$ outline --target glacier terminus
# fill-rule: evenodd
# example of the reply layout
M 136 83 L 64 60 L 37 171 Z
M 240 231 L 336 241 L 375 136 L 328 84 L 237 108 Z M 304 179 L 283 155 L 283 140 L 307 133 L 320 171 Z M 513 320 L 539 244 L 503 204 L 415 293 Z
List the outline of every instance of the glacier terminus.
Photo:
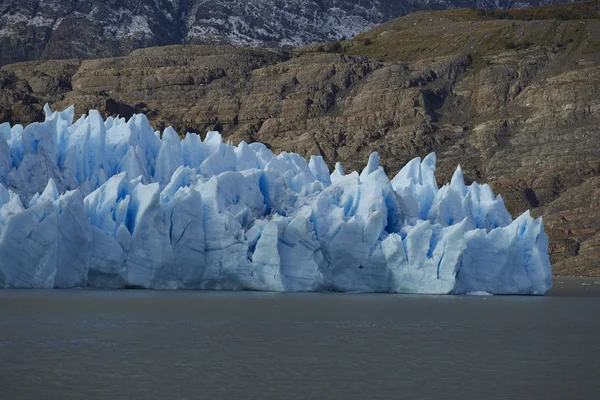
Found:
M 435 175 L 436 154 L 410 160 L 391 181 L 380 166 L 377 153 L 372 153 L 363 172 L 345 173 L 339 163 L 331 174 L 322 157 L 313 156 L 308 163 L 301 155 L 283 152 L 276 156 L 262 143 L 224 143 L 219 132 L 209 132 L 203 142 L 198 135 L 188 133 L 182 141 L 171 127 L 155 132 L 144 115 L 104 119 L 96 110 L 75 120 L 74 107 L 56 113 L 45 107 L 46 121 L 23 126 L 0 124 L 0 288 L 70 288 L 75 287 L 295 291 L 332 291 L 454 294 L 481 292 L 496 294 L 544 294 L 552 285 L 547 239 L 541 218 L 533 219 L 527 212 L 513 220 L 501 200 L 486 183 L 466 185 L 459 166 L 448 184 L 438 188 Z

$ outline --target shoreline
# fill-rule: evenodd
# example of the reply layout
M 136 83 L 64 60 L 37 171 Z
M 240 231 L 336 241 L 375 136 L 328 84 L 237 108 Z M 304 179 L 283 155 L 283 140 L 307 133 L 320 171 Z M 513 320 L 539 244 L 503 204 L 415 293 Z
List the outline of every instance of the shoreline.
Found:
M 552 281 L 552 287 L 548 292 L 541 296 L 531 295 L 507 295 L 499 294 L 495 296 L 548 297 L 600 297 L 600 277 L 575 277 L 553 276 Z M 197 292 L 225 293 L 229 291 L 195 290 L 191 289 L 175 290 L 137 289 L 130 288 L 124 289 L 105 289 L 99 288 L 87 287 L 85 288 L 57 289 L 0 289 L 0 293 L 6 291 L 55 291 L 74 291 L 113 292 L 128 292 L 132 291 L 169 293 L 167 292 L 186 292 L 188 293 Z M 452 295 L 438 295 L 418 294 L 396 293 L 381 293 L 388 294 L 414 296 L 454 296 Z M 264 293 L 279 294 L 277 292 L 242 290 L 244 291 L 231 291 L 231 293 L 238 293 L 242 292 L 253 293 Z M 283 293 L 337 293 L 335 292 L 280 292 Z
M 600 297 L 600 277 L 577 277 L 553 276 L 553 287 L 544 295 L 551 297 Z

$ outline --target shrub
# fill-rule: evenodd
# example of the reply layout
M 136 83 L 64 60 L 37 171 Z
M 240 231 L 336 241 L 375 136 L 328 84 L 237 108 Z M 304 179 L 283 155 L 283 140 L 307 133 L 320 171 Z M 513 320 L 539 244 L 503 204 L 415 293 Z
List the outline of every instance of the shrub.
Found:
M 504 44 L 505 49 L 509 50 L 516 49 L 526 49 L 533 45 L 533 43 L 528 41 L 524 41 L 526 42 L 516 44 L 513 42 L 509 42 Z
M 338 51 L 342 49 L 342 46 L 340 42 L 338 41 L 334 42 L 329 46 L 329 51 L 336 52 L 334 51 Z

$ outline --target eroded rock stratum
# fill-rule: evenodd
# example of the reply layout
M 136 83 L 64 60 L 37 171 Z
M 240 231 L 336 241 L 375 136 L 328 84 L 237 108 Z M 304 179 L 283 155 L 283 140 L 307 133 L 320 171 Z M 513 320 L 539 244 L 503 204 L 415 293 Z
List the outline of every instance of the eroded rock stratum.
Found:
M 175 46 L 137 50 L 125 57 L 90 60 L 45 61 L 6 65 L 0 72 L 0 106 L 3 121 L 20 122 L 43 120 L 42 106 L 47 102 L 56 110 L 75 104 L 77 114 L 95 108 L 106 114 L 129 116 L 136 112 L 146 113 L 157 130 L 172 124 L 181 135 L 188 130 L 203 135 L 213 128 L 235 143 L 261 141 L 275 152 L 292 151 L 305 156 L 322 155 L 331 168 L 335 162 L 343 162 L 346 171 L 362 169 L 372 151 L 378 151 L 387 174 L 392 177 L 409 159 L 435 151 L 438 158 L 438 184 L 448 182 L 456 165 L 461 164 L 467 181 L 486 181 L 504 197 L 508 209 L 514 217 L 530 207 L 534 216 L 542 215 L 550 241 L 551 260 L 555 274 L 599 275 L 600 271 L 600 138 L 598 131 L 600 103 L 600 22 L 596 20 L 558 21 L 534 21 L 487 20 L 441 13 L 419 13 L 392 21 L 340 45 L 297 49 L 292 54 L 277 50 L 208 46 Z

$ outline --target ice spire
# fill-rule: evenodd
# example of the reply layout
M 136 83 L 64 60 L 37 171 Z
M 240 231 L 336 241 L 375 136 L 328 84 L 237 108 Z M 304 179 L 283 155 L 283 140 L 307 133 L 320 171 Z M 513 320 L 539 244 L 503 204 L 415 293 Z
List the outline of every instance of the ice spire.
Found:
M 376 171 L 379 169 L 379 163 L 380 159 L 377 152 L 372 152 L 369 158 L 367 165 L 363 170 L 360 175 L 360 180 L 363 181 L 365 180 L 367 176 Z

